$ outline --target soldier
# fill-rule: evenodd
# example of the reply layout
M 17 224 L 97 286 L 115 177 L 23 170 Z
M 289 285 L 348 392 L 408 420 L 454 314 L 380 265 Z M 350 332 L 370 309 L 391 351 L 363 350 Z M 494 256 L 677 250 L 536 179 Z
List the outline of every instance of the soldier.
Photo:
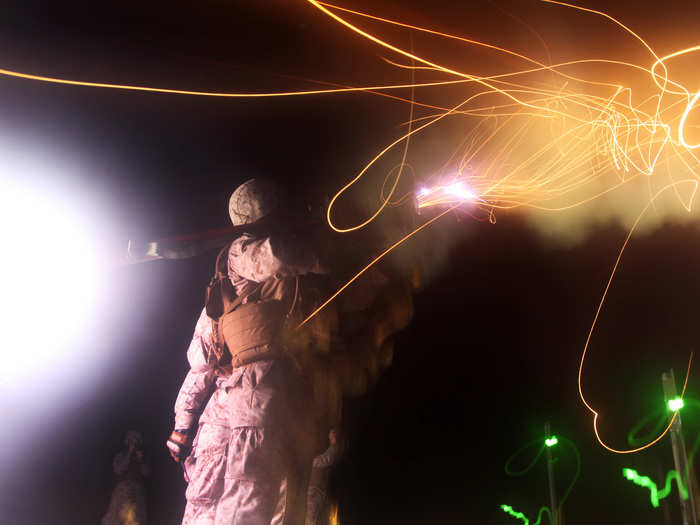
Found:
M 188 351 L 188 359 L 191 367 L 183 383 L 175 403 L 175 428 L 168 441 L 168 447 L 174 460 L 182 463 L 188 485 L 186 492 L 186 504 L 182 525 L 214 525 L 218 501 L 223 491 L 227 449 L 230 433 L 228 418 L 225 405 L 225 392 L 221 386 L 225 378 L 218 376 L 214 368 L 206 366 L 205 356 L 212 354 L 211 323 L 203 312 L 198 321 Z
M 248 226 L 217 258 L 216 274 L 208 288 L 206 305 L 199 318 L 188 354 L 190 369 L 175 403 L 175 428 L 167 443 L 175 460 L 184 461 L 189 481 L 184 524 L 269 525 L 279 498 L 281 484 L 293 459 L 287 439 L 302 422 L 298 405 L 300 380 L 285 355 L 283 338 L 287 323 L 303 296 L 299 275 L 324 272 L 318 259 L 309 247 L 294 236 L 281 233 L 278 194 L 274 185 L 253 178 L 237 188 L 231 196 L 228 209 L 234 226 Z M 193 428 L 201 412 L 199 431 Z
M 144 460 L 142 445 L 142 436 L 138 431 L 130 430 L 125 435 L 124 442 L 125 448 L 116 455 L 113 462 L 113 468 L 117 478 L 117 482 L 113 491 L 108 510 L 101 520 L 101 525 L 146 525 L 146 502 L 144 482 L 144 478 L 149 475 L 149 468 Z
M 335 429 L 330 429 L 328 436 L 329 445 L 325 452 L 315 457 L 312 464 L 312 472 L 308 487 L 305 525 L 326 525 L 329 523 L 330 511 L 327 492 L 329 475 L 338 458 L 338 447 Z

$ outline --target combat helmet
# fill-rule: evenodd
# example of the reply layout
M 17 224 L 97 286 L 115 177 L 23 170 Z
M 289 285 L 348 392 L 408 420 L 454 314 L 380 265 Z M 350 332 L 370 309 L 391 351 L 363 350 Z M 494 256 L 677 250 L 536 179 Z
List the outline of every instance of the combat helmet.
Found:
M 229 212 L 231 220 L 234 226 L 254 223 L 267 216 L 278 207 L 279 201 L 278 193 L 277 189 L 273 183 L 261 179 L 253 178 L 236 187 L 229 200 Z

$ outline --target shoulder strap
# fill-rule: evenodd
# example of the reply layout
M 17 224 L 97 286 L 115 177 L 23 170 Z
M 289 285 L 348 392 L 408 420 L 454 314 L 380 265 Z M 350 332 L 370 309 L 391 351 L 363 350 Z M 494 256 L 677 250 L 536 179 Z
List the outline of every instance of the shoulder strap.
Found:
M 207 315 L 212 319 L 217 319 L 227 311 L 229 306 L 237 300 L 240 305 L 240 300 L 228 276 L 228 254 L 231 243 L 228 243 L 219 253 L 216 260 L 215 273 L 206 289 L 205 303 Z

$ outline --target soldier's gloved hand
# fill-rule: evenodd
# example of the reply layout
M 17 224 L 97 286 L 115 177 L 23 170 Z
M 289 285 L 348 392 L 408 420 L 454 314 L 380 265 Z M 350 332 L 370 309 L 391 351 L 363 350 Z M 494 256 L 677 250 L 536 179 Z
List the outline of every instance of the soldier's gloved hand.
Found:
M 190 454 L 192 440 L 189 431 L 186 429 L 175 429 L 171 434 L 166 443 L 168 449 L 173 459 L 177 462 L 184 460 Z

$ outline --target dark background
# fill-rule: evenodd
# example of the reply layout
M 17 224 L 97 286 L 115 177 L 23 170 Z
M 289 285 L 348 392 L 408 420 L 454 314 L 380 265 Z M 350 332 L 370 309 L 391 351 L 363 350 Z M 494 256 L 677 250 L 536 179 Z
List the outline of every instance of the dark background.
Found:
M 591 417 L 577 398 L 576 377 L 578 361 L 593 315 L 627 229 L 614 223 L 599 225 L 577 246 L 545 245 L 521 214 L 501 214 L 496 225 L 447 217 L 401 251 L 428 263 L 426 287 L 416 295 L 413 323 L 396 337 L 395 361 L 368 396 L 346 401 L 344 423 L 351 446 L 332 478 L 332 492 L 339 502 L 341 523 L 514 523 L 497 508 L 506 502 L 534 519 L 538 508 L 548 502 L 543 462 L 523 479 L 506 477 L 503 462 L 520 446 L 543 435 L 544 422 L 579 445 L 583 472 L 565 508 L 566 523 L 663 523 L 663 511 L 650 508 L 647 491 L 624 480 L 619 469 L 629 465 L 661 482 L 661 470 L 673 467 L 668 439 L 644 454 L 626 458 L 606 452 L 594 441 Z M 69 151 L 96 169 L 76 182 L 87 187 L 116 221 L 115 243 L 121 248 L 128 238 L 152 239 L 226 225 L 227 196 L 237 184 L 260 173 L 290 183 L 293 199 L 318 200 L 338 189 L 396 134 L 409 113 L 407 104 L 365 94 L 235 100 L 103 90 L 0 77 L 0 110 L 5 127 L 26 140 Z M 15 3 L 2 5 L 0 20 L 0 64 L 3 68 L 65 78 L 215 91 L 264 92 L 317 87 L 307 79 L 353 85 L 407 82 L 407 72 L 389 67 L 380 58 L 389 54 L 351 34 L 303 2 L 188 2 Z M 155 524 L 178 523 L 184 504 L 184 481 L 163 445 L 172 425 L 172 405 L 186 370 L 185 352 L 213 264 L 214 254 L 180 262 L 165 261 L 113 269 L 104 276 L 112 293 L 100 305 L 101 350 L 113 356 L 94 388 L 69 404 L 55 406 L 45 425 L 27 430 L 9 420 L 3 433 L 38 432 L 31 449 L 19 449 L 13 465 L 2 473 L 2 522 L 14 524 L 97 523 L 107 506 L 112 483 L 111 461 L 127 428 L 142 430 L 152 471 L 148 489 L 150 521 Z M 700 251 L 698 224 L 668 224 L 635 240 L 628 251 L 600 323 L 584 375 L 588 396 L 603 412 L 599 426 L 608 441 L 623 449 L 631 425 L 661 402 L 661 372 L 673 367 L 682 377 L 690 350 L 696 348 Z M 380 2 L 363 9 L 429 27 L 497 42 L 533 44 L 530 30 L 505 16 L 509 12 L 550 30 L 549 50 L 555 59 L 577 48 L 571 34 L 584 38 L 594 54 L 608 44 L 596 35 L 597 23 L 528 2 Z M 700 11 L 675 1 L 652 7 L 621 2 L 608 9 L 666 51 L 677 45 L 695 45 L 700 38 Z M 555 452 L 561 492 L 573 474 L 572 454 L 563 447 Z M 498 69 L 504 59 L 467 53 L 446 58 Z M 35 395 L 51 399 L 52 386 L 38 379 L 26 386 L 27 412 Z M 687 414 L 688 439 L 695 438 L 697 414 Z M 697 374 L 692 372 L 687 395 L 697 396 Z M 667 500 L 677 521 L 675 491 Z M 359 254 L 367 248 L 351 235 Z

